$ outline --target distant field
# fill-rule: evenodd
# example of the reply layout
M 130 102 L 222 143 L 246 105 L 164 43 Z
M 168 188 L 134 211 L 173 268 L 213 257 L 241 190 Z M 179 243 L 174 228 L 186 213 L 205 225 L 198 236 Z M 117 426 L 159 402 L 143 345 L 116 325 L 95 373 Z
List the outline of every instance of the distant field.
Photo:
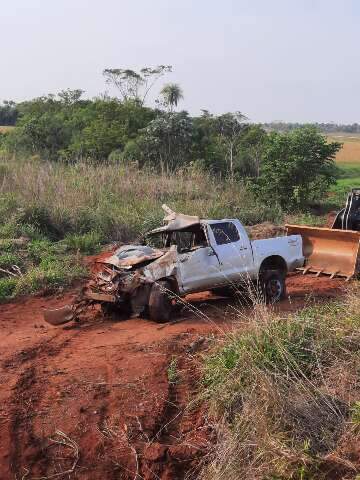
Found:
M 360 163 L 360 134 L 356 134 L 338 133 L 327 137 L 331 141 L 337 141 L 343 143 L 343 147 L 338 153 L 335 160 L 339 163 Z
M 16 127 L 12 126 L 0 126 L 0 132 L 5 132 L 10 130 Z
M 337 182 L 331 189 L 332 194 L 335 195 L 336 201 L 340 204 L 344 201 L 348 192 L 355 187 L 360 187 L 360 134 L 344 133 L 338 132 L 340 133 L 328 136 L 329 141 L 338 141 L 343 143 L 343 148 L 338 153 L 336 157 L 336 161 L 340 170 L 340 177 Z

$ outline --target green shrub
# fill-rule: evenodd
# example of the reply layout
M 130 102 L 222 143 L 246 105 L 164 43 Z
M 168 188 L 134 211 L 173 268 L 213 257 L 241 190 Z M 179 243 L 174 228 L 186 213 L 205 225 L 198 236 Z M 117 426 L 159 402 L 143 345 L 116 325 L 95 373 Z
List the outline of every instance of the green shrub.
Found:
M 79 251 L 85 254 L 91 254 L 96 252 L 100 249 L 101 243 L 101 235 L 97 232 L 90 232 L 82 235 L 76 234 L 68 234 L 65 238 L 65 242 L 68 247 L 73 250 Z
M 14 253 L 7 252 L 0 254 L 0 268 L 6 269 L 13 266 L 13 265 L 17 265 L 19 267 L 22 265 L 23 261 L 21 257 Z
M 57 288 L 69 285 L 76 279 L 83 277 L 85 273 L 84 267 L 78 264 L 71 258 L 64 257 L 66 258 L 50 259 L 44 260 L 41 265 L 29 269 L 26 274 L 19 278 L 14 291 L 15 295 L 28 294 L 34 293 L 44 289 L 52 291 Z
M 260 175 L 252 181 L 254 191 L 262 201 L 270 205 L 275 202 L 280 204 L 284 209 L 289 211 L 306 206 L 309 202 L 322 200 L 331 185 L 335 184 L 338 171 L 334 161 L 336 154 L 342 145 L 337 142 L 328 142 L 326 138 L 317 131 L 315 127 L 307 126 L 302 128 L 296 129 L 289 133 L 270 133 L 266 140 L 260 170 Z
M 10 239 L 6 238 L 0 238 L 0 252 L 14 252 L 16 251 L 18 247 Z
M 45 239 L 35 239 L 28 243 L 27 252 L 30 260 L 36 264 L 37 264 L 46 256 L 50 254 L 53 249 L 53 244 L 49 240 Z
M 0 301 L 3 301 L 8 299 L 12 297 L 14 293 L 16 288 L 17 282 L 16 278 L 12 277 L 8 278 L 0 278 Z

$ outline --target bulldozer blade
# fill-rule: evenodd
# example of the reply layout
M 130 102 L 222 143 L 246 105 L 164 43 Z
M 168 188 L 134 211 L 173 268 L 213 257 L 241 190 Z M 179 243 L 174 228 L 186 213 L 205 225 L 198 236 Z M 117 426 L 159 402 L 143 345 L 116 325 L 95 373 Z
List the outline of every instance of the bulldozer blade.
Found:
M 74 311 L 72 305 L 66 305 L 60 308 L 49 310 L 44 310 L 44 320 L 48 323 L 52 325 L 59 325 L 67 323 L 74 319 Z
M 337 276 L 345 277 L 349 279 L 357 274 L 359 270 L 359 258 L 360 232 L 348 230 L 343 230 L 295 225 L 286 225 L 287 235 L 300 234 L 303 242 L 303 254 L 306 260 L 304 272 L 312 272 L 320 274 L 327 274 L 332 277 Z

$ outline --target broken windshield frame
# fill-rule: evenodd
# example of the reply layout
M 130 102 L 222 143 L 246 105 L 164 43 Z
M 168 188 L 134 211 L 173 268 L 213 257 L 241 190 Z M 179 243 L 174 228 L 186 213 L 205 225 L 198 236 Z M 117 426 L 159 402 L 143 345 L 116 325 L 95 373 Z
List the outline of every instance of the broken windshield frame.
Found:
M 210 247 L 204 229 L 201 225 L 194 225 L 194 226 L 181 230 L 158 232 L 145 235 L 143 243 L 154 248 L 163 249 L 167 249 L 174 245 L 176 245 L 178 253 L 182 253 L 198 249 L 199 248 Z

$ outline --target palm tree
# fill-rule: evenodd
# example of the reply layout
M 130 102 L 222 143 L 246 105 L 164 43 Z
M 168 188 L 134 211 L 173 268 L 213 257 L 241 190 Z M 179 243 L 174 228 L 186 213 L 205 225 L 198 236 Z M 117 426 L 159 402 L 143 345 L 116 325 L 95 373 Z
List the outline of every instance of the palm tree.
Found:
M 180 99 L 183 99 L 183 92 L 181 88 L 178 84 L 172 83 L 170 84 L 166 84 L 162 89 L 160 93 L 163 99 L 165 104 L 166 104 L 172 113 L 174 106 L 176 107 Z

